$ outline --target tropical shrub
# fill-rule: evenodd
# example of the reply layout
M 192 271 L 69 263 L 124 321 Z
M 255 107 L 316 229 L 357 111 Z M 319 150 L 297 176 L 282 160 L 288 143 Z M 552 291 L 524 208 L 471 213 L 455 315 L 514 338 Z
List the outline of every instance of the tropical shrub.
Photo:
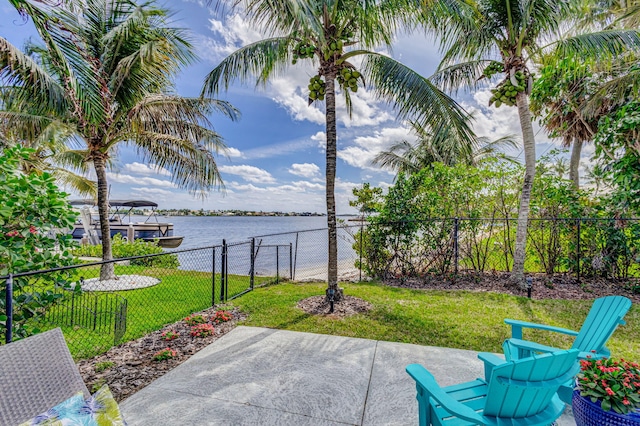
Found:
M 205 317 L 202 315 L 197 314 L 193 314 L 188 316 L 184 318 L 184 320 L 188 325 L 193 326 L 205 323 L 206 321 Z
M 601 170 L 604 172 L 606 181 L 613 189 L 611 196 L 616 206 L 616 210 L 624 215 L 638 215 L 640 211 L 640 142 L 640 102 L 634 100 L 619 108 L 616 112 L 601 119 L 594 140 L 596 146 L 595 157 Z
M 148 242 L 139 239 L 131 243 L 120 234 L 116 234 L 112 239 L 112 247 L 114 258 L 123 258 L 163 253 L 163 249 L 153 242 Z M 135 265 L 151 267 L 156 267 L 172 269 L 178 268 L 179 264 L 178 255 L 166 254 L 165 255 L 131 260 L 131 265 Z M 77 256 L 98 257 L 102 257 L 102 249 L 101 245 L 86 245 L 74 249 L 73 254 Z
M 213 325 L 206 323 L 204 324 L 199 324 L 192 327 L 190 332 L 191 336 L 195 337 L 199 337 L 201 338 L 213 335 L 215 331 Z
M 177 351 L 173 349 L 167 347 L 167 348 L 161 350 L 155 353 L 152 358 L 155 361 L 161 361 L 171 359 L 176 357 L 177 355 Z
M 32 151 L 20 147 L 6 148 L 0 156 L 0 276 L 54 268 L 73 264 L 74 260 L 70 250 L 74 246 L 71 237 L 65 233 L 75 223 L 76 215 L 67 202 L 67 194 L 61 192 L 55 184 L 55 180 L 49 173 L 19 173 L 20 162 L 28 157 Z M 17 277 L 13 279 L 13 334 L 15 338 L 22 338 L 40 331 L 32 320 L 44 315 L 47 307 L 54 304 L 64 296 L 60 289 L 71 290 L 70 275 L 67 271 L 58 271 L 39 277 Z M 5 326 L 8 319 L 5 280 L 1 278 L 0 297 L 0 325 Z

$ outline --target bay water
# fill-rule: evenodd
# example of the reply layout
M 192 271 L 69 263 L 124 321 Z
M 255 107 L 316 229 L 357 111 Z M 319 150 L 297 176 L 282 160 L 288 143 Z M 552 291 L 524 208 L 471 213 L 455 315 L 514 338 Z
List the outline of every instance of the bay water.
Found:
M 323 216 L 172 216 L 157 218 L 161 222 L 169 222 L 174 224 L 174 235 L 184 237 L 183 243 L 176 250 L 181 250 L 222 245 L 224 239 L 229 246 L 229 273 L 246 274 L 250 256 L 250 239 L 255 238 L 256 253 L 255 264 L 257 274 L 272 275 L 276 264 L 282 276 L 294 275 L 296 279 L 326 279 L 327 255 L 327 218 Z M 339 273 L 343 278 L 347 275 L 354 276 L 354 264 L 357 256 L 353 248 L 354 236 L 359 227 L 355 226 L 346 229 L 338 229 L 338 251 Z M 182 267 L 199 270 L 210 270 L 211 266 L 210 255 L 203 252 L 180 253 Z M 201 260 L 190 262 L 195 256 L 202 257 Z M 132 217 L 134 221 L 145 220 L 141 217 Z M 352 225 L 348 221 L 344 225 Z

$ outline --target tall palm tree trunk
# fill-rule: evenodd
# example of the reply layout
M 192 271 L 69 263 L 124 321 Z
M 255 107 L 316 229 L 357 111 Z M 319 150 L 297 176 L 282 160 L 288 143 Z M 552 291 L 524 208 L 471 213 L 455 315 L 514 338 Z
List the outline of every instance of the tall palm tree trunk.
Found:
M 528 218 L 530 207 L 531 192 L 535 173 L 535 139 L 532 124 L 531 114 L 528 101 L 528 95 L 524 92 L 518 92 L 516 99 L 522 132 L 525 158 L 525 172 L 518 215 L 518 224 L 516 234 L 516 238 L 514 258 L 514 263 L 511 276 L 512 282 L 524 288 L 526 285 L 524 274 L 524 264 L 525 260 Z
M 326 195 L 328 235 L 328 281 L 327 296 L 332 294 L 335 301 L 339 300 L 341 296 L 338 291 L 337 274 L 337 233 L 335 197 L 335 183 L 337 152 L 336 114 L 335 105 L 335 75 L 325 74 L 326 88 L 325 86 L 326 106 Z
M 570 160 L 570 179 L 573 183 L 574 186 L 577 190 L 579 187 L 579 167 L 582 147 L 584 143 L 576 138 L 574 138 Z
M 100 223 L 100 228 L 102 236 L 102 260 L 113 260 L 112 249 L 112 242 L 110 236 L 109 214 L 108 193 L 107 178 L 106 174 L 105 161 L 104 155 L 100 153 L 94 155 L 93 162 L 97 178 L 97 184 L 98 208 Z M 100 280 L 107 280 L 115 278 L 114 267 L 114 263 L 110 263 L 101 265 Z

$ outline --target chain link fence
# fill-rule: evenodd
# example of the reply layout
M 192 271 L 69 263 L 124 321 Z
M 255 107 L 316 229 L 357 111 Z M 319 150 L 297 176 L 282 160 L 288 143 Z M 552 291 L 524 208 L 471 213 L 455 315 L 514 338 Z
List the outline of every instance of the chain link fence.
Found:
M 517 219 L 491 218 L 447 218 L 420 221 L 371 224 L 359 230 L 354 237 L 359 264 L 367 275 L 379 278 L 420 277 L 428 275 L 456 274 L 462 272 L 510 272 L 513 266 Z M 577 282 L 584 278 L 598 277 L 613 280 L 637 280 L 640 276 L 640 220 L 635 218 L 617 219 L 570 218 L 530 218 L 527 234 L 525 272 L 547 274 L 565 274 L 575 277 Z
M 87 263 L 44 271 L 25 272 L 0 278 L 5 290 L 7 311 L 12 312 L 0 326 L 0 344 L 38 330 L 62 327 L 75 359 L 94 356 L 121 342 L 138 338 L 188 315 L 236 298 L 258 287 L 286 280 L 305 281 L 323 281 L 327 279 L 328 232 L 325 228 L 257 236 L 248 240 L 201 248 L 175 251 L 103 262 Z M 371 278 L 384 279 L 450 275 L 465 272 L 509 272 L 512 268 L 517 220 L 448 218 L 413 222 L 344 224 L 338 228 L 338 275 L 340 281 L 360 281 Z M 573 276 L 577 280 L 594 277 L 626 281 L 640 292 L 640 219 L 531 219 L 529 223 L 525 269 L 527 273 L 562 274 Z M 114 262 L 116 280 L 99 281 L 100 268 Z

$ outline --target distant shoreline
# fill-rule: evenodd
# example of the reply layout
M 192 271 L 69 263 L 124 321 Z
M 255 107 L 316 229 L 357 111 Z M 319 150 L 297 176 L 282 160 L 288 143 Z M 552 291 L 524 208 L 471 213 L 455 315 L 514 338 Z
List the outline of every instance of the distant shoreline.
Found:
M 169 217 L 174 216 L 212 217 L 239 217 L 243 216 L 252 217 L 326 217 L 326 213 L 308 212 L 267 212 L 245 211 L 222 211 L 200 210 L 176 209 L 156 209 L 154 214 L 161 216 L 165 216 Z M 133 215 L 146 215 L 150 212 L 146 210 L 135 209 L 130 213 Z M 339 214 L 340 217 L 353 217 L 358 216 L 355 214 Z

